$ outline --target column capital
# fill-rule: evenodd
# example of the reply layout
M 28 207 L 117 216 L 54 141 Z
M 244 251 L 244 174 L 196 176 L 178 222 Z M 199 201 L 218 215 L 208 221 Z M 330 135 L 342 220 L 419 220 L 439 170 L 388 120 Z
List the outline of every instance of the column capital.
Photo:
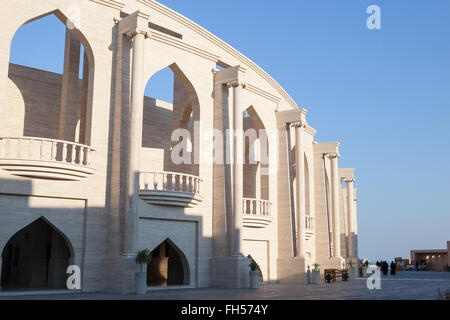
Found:
M 230 81 L 227 83 L 227 87 L 230 88 L 236 88 L 240 86 L 244 89 L 246 88 L 246 83 L 243 82 L 238 80 L 233 80 L 235 81 Z
M 340 157 L 341 156 L 337 153 L 329 153 L 325 155 L 330 159 L 337 159 L 335 158 L 339 159 Z
M 355 182 L 355 178 L 351 177 L 346 177 L 348 178 L 344 178 L 344 181 L 347 183 L 351 183 Z
M 302 120 L 298 121 L 290 123 L 290 126 L 294 128 L 307 128 L 308 124 L 305 120 Z
M 145 39 L 149 38 L 149 32 L 148 32 L 144 30 L 140 30 L 136 29 L 137 30 L 128 31 L 130 32 L 125 33 L 125 36 L 130 39 L 132 39 L 137 35 L 141 34 L 144 35 Z

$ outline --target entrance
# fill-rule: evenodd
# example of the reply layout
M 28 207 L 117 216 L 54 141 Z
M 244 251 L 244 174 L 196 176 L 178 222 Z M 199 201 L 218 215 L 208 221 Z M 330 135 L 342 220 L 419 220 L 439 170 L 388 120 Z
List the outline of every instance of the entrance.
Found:
M 66 270 L 69 265 L 71 254 L 70 246 L 67 241 L 56 228 L 51 225 L 47 220 L 41 217 L 37 220 L 15 234 L 8 242 L 5 246 L 2 253 L 2 261 L 1 284 L 2 290 L 45 289 L 65 289 L 67 277 Z
M 172 286 L 190 285 L 189 274 L 189 268 L 187 260 L 183 253 L 177 248 L 173 242 L 167 239 L 151 252 L 152 259 L 147 268 L 147 286 L 161 286 L 163 287 Z

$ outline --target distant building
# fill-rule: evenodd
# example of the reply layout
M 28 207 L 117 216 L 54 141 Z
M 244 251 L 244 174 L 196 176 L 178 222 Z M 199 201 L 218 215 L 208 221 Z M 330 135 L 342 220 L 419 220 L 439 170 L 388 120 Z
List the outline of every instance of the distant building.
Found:
M 447 241 L 447 249 L 419 250 L 411 250 L 411 263 L 416 266 L 418 266 L 422 269 L 428 271 L 441 271 L 446 270 L 450 263 L 449 257 L 450 255 L 450 241 Z

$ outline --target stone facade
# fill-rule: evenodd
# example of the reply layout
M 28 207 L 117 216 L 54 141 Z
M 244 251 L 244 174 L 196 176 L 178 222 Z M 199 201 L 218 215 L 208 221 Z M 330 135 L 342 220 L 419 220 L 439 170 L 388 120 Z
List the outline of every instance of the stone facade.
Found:
M 353 169 L 339 169 L 339 143 L 317 143 L 314 139 L 316 132 L 307 122 L 305 109 L 300 109 L 278 83 L 252 61 L 218 38 L 185 17 L 152 0 L 3 0 L 3 18 L 0 24 L 0 245 L 2 249 L 2 287 L 58 287 L 64 285 L 60 269 L 72 263 L 81 267 L 82 291 L 134 292 L 135 253 L 145 247 L 153 251 L 153 261 L 148 270 L 150 278 L 159 272 L 149 283 L 197 288 L 202 287 L 248 288 L 250 257 L 258 263 L 263 281 L 303 282 L 307 267 L 317 262 L 324 268 L 340 268 L 351 260 L 358 262 L 356 203 Z M 15 33 L 22 25 L 53 13 L 67 27 L 63 75 L 10 63 L 10 46 Z M 167 67 L 174 73 L 173 104 L 144 96 L 145 85 L 154 74 Z M 211 132 L 246 132 L 250 129 L 257 134 L 243 137 L 238 134 L 213 140 L 204 138 Z M 191 132 L 190 141 L 171 139 L 178 128 Z M 172 156 L 184 142 L 182 156 L 186 161 L 176 163 Z M 30 243 L 40 242 L 38 259 L 29 253 Z

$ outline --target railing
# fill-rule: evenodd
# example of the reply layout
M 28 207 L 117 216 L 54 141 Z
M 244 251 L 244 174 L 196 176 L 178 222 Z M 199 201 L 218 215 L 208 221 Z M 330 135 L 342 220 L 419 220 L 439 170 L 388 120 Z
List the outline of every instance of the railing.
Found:
M 305 219 L 306 219 L 305 226 L 305 230 L 310 232 L 314 232 L 314 227 L 315 229 L 314 222 L 314 217 L 310 216 L 306 216 Z
M 271 223 L 272 219 L 272 214 L 271 212 L 272 204 L 270 201 L 259 199 L 243 198 L 243 226 L 250 228 L 265 228 Z
M 159 191 L 186 192 L 187 193 L 200 194 L 200 184 L 202 180 L 196 176 L 186 174 L 170 172 L 141 172 L 140 177 L 140 190 Z
M 259 199 L 244 198 L 243 201 L 243 211 L 244 215 L 254 215 L 264 217 L 271 217 L 271 210 L 272 204 L 270 201 Z
M 86 145 L 61 140 L 32 137 L 0 137 L 0 159 L 15 160 L 30 160 L 51 161 L 84 166 L 91 166 L 90 160 L 90 156 L 94 149 Z
M 202 181 L 199 177 L 191 175 L 171 172 L 140 172 L 140 195 L 141 199 L 152 205 L 156 205 L 182 207 L 187 207 L 191 208 L 203 201 L 203 199 L 200 194 L 200 184 Z

